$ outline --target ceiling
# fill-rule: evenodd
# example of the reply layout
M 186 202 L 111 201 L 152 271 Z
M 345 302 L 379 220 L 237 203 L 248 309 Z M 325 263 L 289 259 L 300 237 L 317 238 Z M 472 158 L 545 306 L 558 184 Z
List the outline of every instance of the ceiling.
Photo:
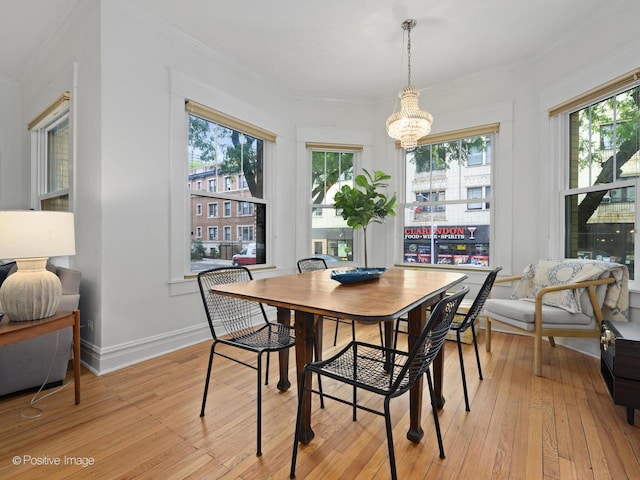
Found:
M 240 0 L 232 1 L 192 0 L 113 0 L 125 9 L 138 7 L 163 20 L 270 81 L 283 90 L 295 96 L 375 101 L 392 96 L 407 82 L 407 53 L 402 22 L 408 18 L 417 19 L 417 25 L 412 32 L 412 84 L 421 89 L 537 58 L 603 20 L 615 18 L 615 13 L 625 7 L 640 13 L 637 0 L 539 0 L 526 2 L 521 0 L 321 0 Z M 0 49 L 0 80 L 20 81 L 44 44 L 52 37 L 76 3 L 88 0 L 0 0 L 0 45 L 12 47 Z

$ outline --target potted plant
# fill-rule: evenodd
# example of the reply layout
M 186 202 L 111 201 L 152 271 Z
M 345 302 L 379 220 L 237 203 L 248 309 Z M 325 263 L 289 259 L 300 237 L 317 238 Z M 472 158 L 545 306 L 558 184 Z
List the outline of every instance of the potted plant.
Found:
M 364 237 L 364 257 L 365 267 L 368 267 L 367 246 L 367 227 L 371 222 L 384 223 L 385 217 L 396 215 L 396 193 L 390 198 L 380 190 L 389 186 L 384 182 L 392 177 L 377 169 L 373 174 L 363 168 L 364 174 L 357 175 L 354 180 L 354 187 L 346 185 L 334 195 L 334 209 L 347 221 L 347 225 L 355 230 L 362 228 Z

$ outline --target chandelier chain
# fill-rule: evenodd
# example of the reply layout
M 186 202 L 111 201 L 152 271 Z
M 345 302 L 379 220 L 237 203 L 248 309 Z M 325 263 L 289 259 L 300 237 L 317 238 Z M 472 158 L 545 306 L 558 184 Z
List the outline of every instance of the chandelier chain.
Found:
M 408 38 L 407 45 L 408 67 L 408 86 L 411 86 L 411 29 L 412 25 L 410 23 L 407 28 L 407 32 Z

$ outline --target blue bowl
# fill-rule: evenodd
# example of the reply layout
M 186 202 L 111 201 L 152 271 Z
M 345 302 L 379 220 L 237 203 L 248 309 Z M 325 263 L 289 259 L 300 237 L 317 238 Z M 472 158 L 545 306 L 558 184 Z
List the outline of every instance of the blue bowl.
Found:
M 345 271 L 331 270 L 331 278 L 341 283 L 354 283 L 378 279 L 387 269 L 383 267 L 366 268 L 362 267 L 359 267 L 354 269 Z

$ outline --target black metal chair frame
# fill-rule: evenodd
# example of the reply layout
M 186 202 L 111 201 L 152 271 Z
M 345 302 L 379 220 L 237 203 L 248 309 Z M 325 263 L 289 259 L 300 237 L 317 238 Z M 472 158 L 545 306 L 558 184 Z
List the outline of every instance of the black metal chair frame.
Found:
M 462 335 L 471 327 L 472 338 L 480 380 L 483 380 L 483 376 L 479 354 L 475 329 L 475 322 L 478 316 L 482 312 L 485 303 L 490 294 L 493 285 L 498 273 L 503 269 L 500 265 L 490 272 L 486 278 L 476 297 L 466 313 L 456 313 L 456 317 L 462 317 L 462 320 L 452 322 L 451 330 L 456 332 L 456 339 L 459 357 L 466 411 L 470 411 L 466 379 L 466 375 L 462 351 Z M 406 322 L 406 318 L 399 318 L 396 323 L 394 338 L 394 348 L 396 348 L 400 322 L 402 321 Z
M 298 260 L 297 265 L 299 273 L 301 273 L 318 270 L 327 269 L 328 267 L 324 259 L 315 257 L 309 257 Z M 337 341 L 339 324 L 342 323 L 350 325 L 352 334 L 352 340 L 356 341 L 355 328 L 355 322 L 348 320 L 330 317 L 324 317 L 336 322 L 336 325 L 334 335 L 334 341 L 333 345 L 337 346 Z M 380 323 L 379 325 L 381 344 L 383 344 L 383 337 L 382 326 Z
M 459 291 L 441 300 L 434 308 L 414 346 L 409 353 L 395 349 L 356 341 L 352 341 L 337 354 L 327 360 L 306 364 L 303 370 L 299 390 L 299 400 L 290 474 L 290 478 L 295 478 L 295 472 L 302 415 L 303 396 L 319 392 L 305 387 L 306 376 L 315 373 L 353 386 L 353 398 L 349 400 L 324 392 L 324 397 L 352 406 L 353 421 L 356 421 L 357 408 L 385 417 L 385 423 L 392 480 L 397 479 L 390 413 L 390 400 L 407 392 L 424 373 L 427 377 L 435 426 L 441 459 L 445 457 L 431 375 L 429 367 L 442 347 L 458 307 L 470 288 L 464 287 Z M 384 411 L 376 410 L 357 403 L 357 392 L 359 388 L 384 397 Z
M 210 352 L 200 416 L 204 417 L 214 354 L 218 355 L 257 371 L 257 446 L 256 455 L 261 457 L 261 425 L 262 407 L 261 403 L 262 353 L 267 353 L 265 385 L 268 384 L 269 352 L 277 352 L 294 346 L 293 327 L 271 322 L 267 318 L 263 305 L 259 303 L 218 295 L 210 291 L 210 286 L 252 280 L 251 272 L 245 267 L 239 266 L 209 269 L 198 274 L 198 283 L 213 339 Z M 218 343 L 257 353 L 257 365 L 251 364 L 226 354 L 214 351 Z M 225 336 L 219 336 L 216 332 L 216 325 L 225 328 Z M 256 325 L 252 323 L 261 316 L 263 321 Z
M 474 325 L 478 315 L 482 312 L 485 303 L 490 294 L 492 288 L 497 275 L 502 269 L 502 267 L 495 267 L 487 276 L 472 304 L 464 315 L 458 312 L 457 317 L 463 316 L 463 319 L 459 321 L 454 320 L 451 326 L 451 330 L 456 332 L 456 338 L 460 364 L 466 411 L 470 411 L 464 363 L 462 349 L 461 335 L 470 328 L 472 335 L 472 340 L 474 347 L 479 376 L 479 380 L 483 380 L 481 364 L 478 349 L 476 334 Z

